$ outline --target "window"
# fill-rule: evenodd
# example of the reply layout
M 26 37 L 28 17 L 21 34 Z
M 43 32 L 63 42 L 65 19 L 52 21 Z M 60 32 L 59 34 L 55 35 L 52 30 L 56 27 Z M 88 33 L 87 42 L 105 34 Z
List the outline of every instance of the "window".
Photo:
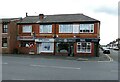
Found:
M 23 33 L 31 33 L 32 31 L 32 25 L 24 25 L 23 28 Z
M 59 53 L 67 53 L 68 51 L 69 44 L 67 43 L 57 43 L 56 46 L 56 52 Z
M 9 25 L 5 24 L 3 26 L 3 33 L 7 33 L 8 31 L 8 26 Z
M 34 46 L 34 42 L 23 41 L 22 43 L 21 41 L 20 47 L 33 47 Z
M 52 33 L 52 25 L 40 25 L 40 33 Z
M 79 33 L 79 24 L 73 24 L 73 33 Z
M 73 31 L 73 25 L 71 24 L 60 24 L 59 27 L 59 33 L 72 33 Z
M 94 33 L 94 24 L 80 24 L 80 33 Z
M 8 46 L 7 42 L 7 38 L 2 38 L 2 47 L 7 47 Z
M 54 50 L 54 43 L 41 43 L 41 52 L 53 52 Z
M 77 45 L 77 52 L 86 53 L 91 53 L 91 43 L 89 42 L 78 42 Z

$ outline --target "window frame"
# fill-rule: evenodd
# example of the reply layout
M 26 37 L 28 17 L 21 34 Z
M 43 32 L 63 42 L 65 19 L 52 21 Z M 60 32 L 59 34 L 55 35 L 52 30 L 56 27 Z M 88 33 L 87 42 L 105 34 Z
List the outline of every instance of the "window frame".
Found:
M 39 25 L 39 33 L 52 33 L 52 24 L 46 24 L 44 25 Z M 43 32 L 47 29 L 44 30 L 44 28 L 50 28 L 46 30 L 48 31 L 47 32 Z M 41 30 L 42 28 L 42 32 Z
M 8 43 L 7 38 L 2 38 L 2 43 L 2 48 L 7 48 L 8 47 Z M 4 44 L 5 42 L 7 46 L 3 46 Z M 3 40 L 4 39 L 6 39 L 6 41 Z
M 22 28 L 22 33 L 31 33 L 32 31 L 32 25 L 23 25 Z M 28 26 L 30 28 L 28 32 Z M 23 30 L 25 29 L 26 29 L 27 27 L 27 31 Z M 26 28 L 25 28 L 25 27 L 26 27 Z
M 59 24 L 59 33 L 73 33 L 73 24 Z M 67 29 L 69 28 L 70 29 L 71 26 L 71 32 L 70 32 L 70 30 L 69 30 L 69 32 L 65 32 L 65 31 L 68 31 Z M 62 31 L 61 28 L 63 28 Z M 63 29 L 64 29 L 64 32 L 63 32 Z M 70 25 L 69 27 L 68 25 Z M 68 26 L 68 28 L 66 26 Z M 65 26 L 64 26 L 65 25 Z M 64 27 L 64 28 L 63 27 Z M 66 28 L 66 29 L 65 29 Z
M 45 52 L 52 53 L 54 52 L 54 43 L 44 42 L 42 42 L 41 45 L 41 52 Z M 44 50 L 47 48 L 48 48 L 49 45 L 49 50 Z M 44 47 L 44 48 L 43 49 L 43 47 Z M 46 48 L 45 49 L 45 47 L 46 47 Z
M 92 47 L 92 43 L 90 42 L 77 42 L 77 53 L 87 53 L 91 53 Z M 86 43 L 86 45 L 83 49 L 82 43 Z M 90 46 L 89 52 L 88 51 L 88 46 Z M 80 46 L 79 52 L 78 50 L 78 46 Z M 85 51 L 82 50 L 85 49 Z
M 79 33 L 95 33 L 94 32 L 94 24 L 80 24 L 79 31 Z M 92 29 L 93 31 L 91 31 Z M 81 31 L 82 29 L 82 32 Z M 87 32 L 87 31 L 88 31 L 89 32 Z
M 8 24 L 3 24 L 2 33 L 8 33 Z

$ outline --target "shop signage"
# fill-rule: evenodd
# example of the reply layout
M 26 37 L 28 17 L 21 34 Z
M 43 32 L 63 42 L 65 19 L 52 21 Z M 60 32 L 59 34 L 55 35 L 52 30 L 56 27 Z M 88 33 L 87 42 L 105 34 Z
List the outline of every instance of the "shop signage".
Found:
M 35 37 L 33 36 L 19 36 L 18 35 L 17 40 L 35 40 Z
M 50 38 L 52 39 L 35 39 L 35 42 L 54 42 L 54 39 Z
M 85 42 L 85 39 L 80 39 L 80 42 Z
M 76 42 L 99 42 L 100 39 L 92 38 L 94 39 L 90 38 L 85 38 L 87 39 L 76 39 Z
M 75 42 L 75 39 L 66 39 L 59 38 L 55 39 L 55 42 Z

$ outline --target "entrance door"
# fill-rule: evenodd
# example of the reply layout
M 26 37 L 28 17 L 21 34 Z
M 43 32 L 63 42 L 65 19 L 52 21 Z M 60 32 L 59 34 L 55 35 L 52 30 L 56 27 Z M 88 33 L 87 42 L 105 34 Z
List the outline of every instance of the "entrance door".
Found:
M 40 54 L 41 52 L 41 43 L 37 44 L 37 54 Z
M 97 56 L 98 58 L 99 54 L 98 51 L 99 53 L 98 43 L 94 43 L 94 52 L 95 56 Z
M 74 56 L 74 43 L 69 43 L 68 50 L 68 56 Z

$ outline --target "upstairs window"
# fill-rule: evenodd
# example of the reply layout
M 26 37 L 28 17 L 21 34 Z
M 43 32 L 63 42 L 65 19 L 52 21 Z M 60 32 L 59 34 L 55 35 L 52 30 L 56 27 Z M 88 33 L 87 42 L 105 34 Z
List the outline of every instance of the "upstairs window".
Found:
M 73 25 L 71 24 L 60 24 L 59 27 L 59 33 L 73 33 Z
M 52 33 L 52 25 L 40 25 L 40 33 Z
M 80 33 L 94 33 L 94 24 L 80 24 Z
M 6 24 L 3 25 L 3 31 L 2 29 L 3 33 L 7 33 L 8 31 L 8 25 Z
M 23 28 L 22 32 L 25 33 L 31 33 L 32 31 L 32 25 L 24 25 Z

